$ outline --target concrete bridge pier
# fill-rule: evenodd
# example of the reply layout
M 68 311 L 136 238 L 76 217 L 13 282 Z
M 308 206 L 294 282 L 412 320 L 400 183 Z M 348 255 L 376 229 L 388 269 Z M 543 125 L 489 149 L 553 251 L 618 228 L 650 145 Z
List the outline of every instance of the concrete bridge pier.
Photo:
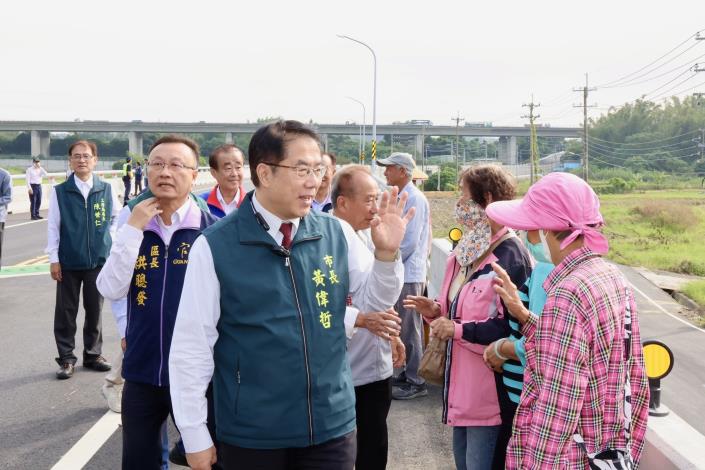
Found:
M 501 136 L 498 141 L 498 157 L 499 161 L 506 165 L 514 165 L 518 164 L 518 149 L 516 136 Z
M 418 167 L 422 164 L 424 155 L 424 134 L 417 134 L 415 137 L 415 159 Z
M 143 156 L 143 132 L 132 131 L 128 133 L 129 141 L 129 152 L 136 155 Z
M 225 135 L 225 143 L 228 144 L 233 144 L 234 142 L 234 137 L 232 132 L 226 132 Z
M 30 135 L 31 139 L 31 153 L 32 157 L 42 155 L 45 159 L 50 157 L 50 131 L 37 131 L 33 130 Z
M 328 134 L 320 134 L 320 138 L 321 144 L 322 147 L 324 152 L 327 152 L 328 150 Z

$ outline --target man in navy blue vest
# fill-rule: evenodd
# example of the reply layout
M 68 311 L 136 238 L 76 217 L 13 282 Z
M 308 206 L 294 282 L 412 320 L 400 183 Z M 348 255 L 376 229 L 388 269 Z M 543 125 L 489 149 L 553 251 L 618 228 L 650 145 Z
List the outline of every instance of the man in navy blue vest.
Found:
M 315 132 L 297 121 L 279 121 L 260 128 L 252 137 L 248 153 L 254 191 L 248 194 L 240 208 L 208 229 L 195 241 L 187 270 L 170 355 L 171 392 L 174 414 L 186 448 L 189 465 L 195 469 L 208 469 L 216 460 L 216 453 L 208 433 L 206 390 L 212 377 L 217 435 L 220 442 L 219 455 L 225 468 L 259 468 L 273 470 L 292 468 L 352 469 L 355 461 L 355 401 L 350 369 L 346 357 L 347 297 L 362 308 L 393 305 L 402 287 L 403 269 L 398 251 L 408 221 L 413 217 L 413 210 L 403 217 L 404 195 L 397 204 L 397 190 L 382 195 L 379 212 L 371 223 L 375 260 L 367 269 L 360 263 L 361 253 L 367 249 L 351 227 L 326 214 L 311 210 L 311 204 L 324 170 L 319 140 Z
M 131 202 L 121 212 L 118 223 L 119 227 L 110 255 L 98 281 L 98 288 L 105 297 L 114 301 L 127 296 L 126 318 L 116 317 L 122 336 L 123 357 L 122 372 L 125 383 L 122 395 L 123 469 L 158 469 L 161 464 L 160 428 L 171 411 L 168 363 L 171 339 L 184 277 L 192 245 L 203 229 L 216 220 L 199 207 L 189 193 L 197 175 L 199 149 L 195 141 L 181 136 L 165 136 L 156 141 L 150 150 L 147 165 L 149 173 L 149 189 L 153 196 Z
M 111 236 L 120 205 L 110 185 L 93 174 L 93 170 L 97 162 L 97 147 L 93 142 L 81 140 L 72 144 L 69 149 L 69 164 L 74 173 L 64 182 L 54 187 L 50 199 L 48 218 L 48 241 L 46 251 L 49 257 L 51 278 L 57 282 L 54 331 L 59 356 L 55 360 L 61 366 L 57 373 L 57 379 L 67 379 L 73 376 L 74 368 L 77 358 L 74 354 L 77 315 L 79 304 L 79 294 L 83 285 L 83 303 L 85 311 L 83 334 L 83 366 L 99 371 L 108 371 L 112 367 L 102 356 L 102 324 L 101 315 L 103 300 L 96 286 L 96 280 L 111 248 Z

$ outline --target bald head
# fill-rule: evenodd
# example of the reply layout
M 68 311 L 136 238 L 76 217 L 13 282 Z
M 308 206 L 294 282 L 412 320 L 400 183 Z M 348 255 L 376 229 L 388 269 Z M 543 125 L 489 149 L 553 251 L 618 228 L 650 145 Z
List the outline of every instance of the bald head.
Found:
M 374 218 L 377 212 L 377 200 L 379 193 L 379 189 L 367 166 L 359 165 L 347 165 L 337 172 L 332 182 L 332 199 L 335 215 L 348 223 L 356 230 L 362 230 L 370 227 L 370 223 Z

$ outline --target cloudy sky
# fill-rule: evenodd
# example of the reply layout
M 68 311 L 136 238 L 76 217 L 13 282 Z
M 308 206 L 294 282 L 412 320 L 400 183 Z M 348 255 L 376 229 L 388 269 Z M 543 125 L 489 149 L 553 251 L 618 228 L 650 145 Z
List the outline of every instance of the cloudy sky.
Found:
M 571 89 L 583 85 L 588 71 L 591 86 L 614 84 L 627 86 L 600 89 L 589 96 L 592 116 L 649 92 L 654 99 L 678 92 L 705 91 L 705 75 L 686 71 L 699 57 L 705 69 L 705 42 L 687 38 L 705 27 L 705 7 L 701 0 L 658 2 L 623 0 L 580 2 L 537 0 L 532 2 L 416 1 L 209 1 L 58 1 L 8 0 L 0 3 L 0 114 L 1 120 L 111 120 L 241 122 L 274 115 L 322 123 L 362 121 L 361 106 L 345 97 L 349 95 L 366 103 L 368 124 L 372 114 L 372 59 L 368 49 L 335 36 L 342 33 L 361 39 L 374 48 L 378 59 L 377 123 L 429 118 L 436 124 L 449 124 L 458 111 L 466 120 L 522 125 L 523 104 L 533 99 L 541 104 L 539 121 L 556 125 L 578 125 L 582 111 L 571 106 L 582 98 Z M 675 48 L 674 52 L 640 72 L 636 72 Z

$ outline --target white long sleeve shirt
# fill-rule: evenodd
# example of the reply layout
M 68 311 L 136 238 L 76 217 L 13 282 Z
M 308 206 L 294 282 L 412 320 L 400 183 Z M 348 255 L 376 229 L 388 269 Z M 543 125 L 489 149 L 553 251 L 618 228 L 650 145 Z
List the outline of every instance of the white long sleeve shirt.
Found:
M 217 326 L 220 316 L 220 283 L 215 271 L 211 250 L 205 237 L 201 236 L 194 243 L 191 250 L 173 336 L 169 362 L 170 389 L 174 414 L 187 452 L 197 452 L 208 448 L 213 445 L 206 425 L 207 407 L 205 392 L 214 372 L 213 348 L 218 338 Z M 375 259 L 371 266 L 361 265 L 360 260 L 368 249 L 349 224 L 341 223 L 348 247 L 349 290 L 354 304 L 360 308 L 370 305 L 393 305 L 401 292 L 403 280 L 403 266 L 400 259 L 394 262 L 383 262 Z M 270 227 L 269 233 L 279 245 L 283 237 L 279 230 L 282 220 L 262 207 L 254 195 L 252 203 Z M 295 224 L 293 232 L 298 228 L 298 221 L 290 220 Z M 271 294 L 276 294 L 276 286 L 271 286 Z
M 51 193 L 49 204 L 47 233 L 48 235 L 45 253 L 48 254 L 50 263 L 59 263 L 59 255 L 58 255 L 60 239 L 61 216 L 55 188 L 54 186 Z M 118 215 L 123 204 L 118 199 L 116 192 L 111 187 L 112 203 L 112 207 L 110 233 L 113 240 L 116 231 Z M 76 185 L 86 201 L 93 186 L 93 178 L 92 176 L 85 182 L 76 176 L 75 181 Z
M 96 282 L 98 290 L 106 299 L 119 302 L 121 306 L 117 308 L 113 303 L 113 315 L 118 326 L 121 338 L 125 338 L 127 321 L 126 298 L 133 275 L 135 265 L 144 236 L 144 232 L 126 223 L 132 211 L 126 206 L 121 210 L 117 219 L 117 232 L 113 239 L 110 254 L 99 274 Z M 190 198 L 185 203 L 171 215 L 171 225 L 166 226 L 160 216 L 156 217 L 165 241 L 168 245 L 174 232 L 180 228 L 187 212 L 191 209 L 200 210 Z
M 31 189 L 31 184 L 42 184 L 43 178 L 48 176 L 47 171 L 41 167 L 37 168 L 33 166 L 28 167 L 26 171 L 26 184 L 28 189 Z

